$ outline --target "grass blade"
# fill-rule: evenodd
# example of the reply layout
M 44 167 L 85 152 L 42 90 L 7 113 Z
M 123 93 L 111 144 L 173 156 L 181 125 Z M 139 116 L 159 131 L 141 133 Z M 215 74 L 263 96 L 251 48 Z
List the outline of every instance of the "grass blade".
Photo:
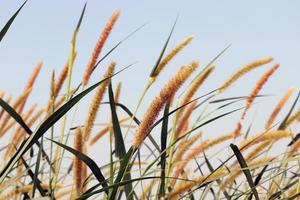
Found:
M 2 29 L 0 33 L 0 43 L 9 29 L 11 25 L 21 10 L 27 2 L 27 0 L 21 5 L 21 6 L 8 21 Z
M 104 177 L 100 169 L 97 165 L 94 160 L 93 160 L 89 157 L 81 152 L 74 149 L 70 147 L 53 140 L 49 139 L 47 140 L 49 140 L 60 146 L 71 153 L 77 157 L 87 165 L 90 169 L 97 179 L 101 184 L 103 188 L 108 187 L 108 185 L 105 178 Z M 108 194 L 107 190 L 104 191 Z
M 166 156 L 166 147 L 167 143 L 168 127 L 168 123 L 169 119 L 168 117 L 167 114 L 169 113 L 170 101 L 168 101 L 165 107 L 164 112 L 164 116 L 167 116 L 167 117 L 165 117 L 162 124 L 161 135 L 161 162 L 160 160 L 161 168 L 161 180 L 159 192 L 159 197 L 164 197 L 165 195 L 165 174 Z
M 121 160 L 126 154 L 126 150 L 123 137 L 118 118 L 116 111 L 115 103 L 114 99 L 114 95 L 111 82 L 110 80 L 109 87 L 109 98 L 111 111 L 111 115 L 113 126 L 113 130 L 115 138 L 115 150 L 116 156 L 120 158 Z M 128 184 L 126 185 L 125 186 L 125 193 L 128 200 L 133 200 L 133 193 L 131 193 L 132 189 L 132 184 Z M 126 170 L 126 174 L 124 178 L 125 182 L 127 180 L 131 180 L 130 170 Z M 130 169 L 130 167 L 127 168 Z
M 250 172 L 248 168 L 248 166 L 241 153 L 237 146 L 233 144 L 230 144 L 230 146 L 234 153 L 241 167 L 243 172 L 245 175 L 249 185 L 256 200 L 259 200 L 258 191 L 257 193 L 256 187 L 254 183 Z

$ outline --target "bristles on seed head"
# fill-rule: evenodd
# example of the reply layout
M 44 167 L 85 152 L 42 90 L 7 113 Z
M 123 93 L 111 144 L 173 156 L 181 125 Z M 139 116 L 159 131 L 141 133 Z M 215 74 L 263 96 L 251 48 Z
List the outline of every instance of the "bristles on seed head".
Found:
M 104 75 L 103 79 L 107 79 L 104 82 L 98 86 L 95 95 L 91 104 L 90 103 L 89 111 L 88 115 L 85 121 L 84 128 L 83 137 L 86 142 L 89 138 L 90 133 L 93 127 L 93 124 L 96 118 L 99 107 L 105 92 L 107 86 L 109 82 L 109 79 L 106 78 L 108 78 L 112 76 L 113 75 L 116 64 L 116 62 L 114 61 L 112 61 Z
M 95 46 L 92 54 L 86 67 L 82 81 L 84 87 L 85 86 L 86 86 L 94 69 L 94 67 L 100 54 L 103 47 L 112 29 L 120 14 L 120 11 L 118 10 L 114 12 L 105 26 L 101 34 L 100 35 L 98 40 Z
M 258 67 L 268 63 L 274 60 L 273 59 L 272 57 L 265 57 L 253 61 L 243 66 L 237 71 L 231 75 L 228 79 L 224 81 L 222 85 L 220 86 L 218 90 L 219 92 L 220 93 L 227 89 L 228 88 L 237 80 L 242 76 L 248 72 Z
M 74 165 L 74 175 L 73 173 L 74 179 L 74 192 L 76 197 L 79 197 L 80 193 L 81 195 L 82 182 L 83 184 L 82 177 L 82 166 L 83 164 L 81 160 L 76 156 L 74 156 L 74 161 L 73 159 Z M 76 131 L 74 139 L 74 149 L 80 152 L 83 152 L 83 140 L 82 135 L 81 128 L 77 128 Z
M 289 88 L 283 96 L 275 107 L 270 116 L 265 125 L 265 129 L 269 129 L 272 124 L 274 121 L 276 117 L 282 108 L 288 100 L 295 90 L 296 88 L 294 87 L 290 87 L 292 88 Z
M 162 108 L 163 108 L 164 104 L 168 102 L 171 98 L 190 75 L 197 67 L 199 63 L 198 61 L 194 61 L 188 65 L 181 68 L 175 75 L 162 89 L 159 94 L 152 102 L 150 106 L 147 110 L 142 121 L 141 122 L 135 134 L 133 139 L 132 146 L 135 148 L 139 148 L 145 138 L 148 134 L 150 130 L 150 129 Z
M 246 101 L 246 105 L 243 113 L 241 118 L 244 119 L 246 113 L 252 104 L 255 98 L 258 94 L 269 78 L 279 67 L 279 64 L 275 64 L 275 65 L 265 72 L 257 82 L 252 90 L 248 96 Z
M 181 105 L 183 105 L 189 102 L 194 95 L 198 89 L 203 83 L 207 78 L 213 71 L 215 68 L 215 66 L 210 66 L 198 74 L 197 77 L 196 77 L 188 88 L 181 102 Z M 180 111 L 179 109 L 179 114 L 183 112 L 185 108 L 184 106 Z

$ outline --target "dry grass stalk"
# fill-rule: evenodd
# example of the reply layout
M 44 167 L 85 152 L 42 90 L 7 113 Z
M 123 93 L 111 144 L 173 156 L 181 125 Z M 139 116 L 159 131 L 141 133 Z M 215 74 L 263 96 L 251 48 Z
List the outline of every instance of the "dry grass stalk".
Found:
M 254 135 L 249 137 L 241 142 L 238 146 L 241 151 L 243 151 L 255 144 L 259 143 L 260 142 L 271 140 L 275 141 L 279 139 L 281 139 L 287 137 L 292 137 L 293 135 L 293 133 L 288 131 L 280 130 L 276 131 L 272 131 L 266 132 L 259 134 Z
M 144 200 L 148 199 L 148 196 L 151 191 L 151 190 L 156 183 L 158 179 L 152 179 L 149 184 L 146 185 L 143 189 L 142 193 L 139 197 L 138 199 L 140 200 Z
M 228 171 L 224 168 L 220 168 L 220 169 L 216 171 L 212 174 L 201 176 L 193 180 L 189 181 L 180 181 L 180 183 L 175 186 L 168 196 L 168 199 L 172 200 L 179 199 L 179 195 L 191 189 L 196 186 L 198 186 L 207 182 L 209 182 L 220 178 L 228 174 Z
M 61 71 L 59 76 L 55 83 L 55 97 L 57 97 L 59 93 L 60 92 L 63 85 L 67 77 L 68 73 L 68 71 L 69 67 L 68 69 L 69 62 L 69 58 L 63 67 L 62 71 Z M 77 52 L 75 52 L 74 59 L 76 58 L 77 54 Z
M 103 47 L 105 42 L 107 39 L 112 29 L 120 14 L 120 11 L 118 10 L 114 12 L 105 26 L 101 34 L 100 35 L 98 40 L 95 46 L 92 54 L 86 67 L 82 81 L 84 87 L 85 86 L 87 85 L 94 68 L 95 65 Z
M 177 45 L 169 52 L 168 53 L 161 61 L 154 72 L 151 75 L 152 78 L 156 78 L 161 72 L 164 68 L 177 54 L 178 53 L 186 46 L 190 43 L 193 38 L 193 36 L 192 35 L 187 37 Z
M 175 75 L 162 89 L 159 94 L 152 102 L 150 106 L 147 110 L 142 121 L 141 122 L 135 134 L 133 139 L 132 146 L 135 148 L 139 148 L 141 144 L 142 144 L 144 139 L 148 134 L 150 130 L 150 129 L 162 108 L 171 98 L 190 75 L 197 67 L 199 63 L 198 61 L 194 61 L 188 65 L 181 68 Z
M 222 182 L 220 185 L 220 189 L 223 190 L 226 188 L 224 187 L 230 186 L 239 175 L 242 174 L 242 168 L 241 170 L 240 166 L 236 166 L 235 168 L 231 170 L 230 176 L 223 181 Z M 257 166 L 262 166 L 267 163 L 274 159 L 274 157 L 266 156 L 265 157 L 259 158 L 248 163 L 247 164 L 249 169 L 259 167 Z
M 169 187 L 171 187 L 171 188 L 175 185 L 176 181 L 176 180 L 184 170 L 184 169 L 189 162 L 191 160 L 198 156 L 200 153 L 204 151 L 205 147 L 209 140 L 207 139 L 197 145 L 195 148 L 191 149 L 187 156 L 178 164 L 176 169 L 173 173 L 172 177 L 174 178 L 169 181 Z
M 99 107 L 105 92 L 107 86 L 109 82 L 109 79 L 108 79 L 103 82 L 103 83 L 99 85 L 94 96 L 93 100 L 90 105 L 88 115 L 85 121 L 84 126 L 83 138 L 86 142 L 89 138 L 90 133 L 92 130 L 94 121 L 95 121 Z M 104 75 L 103 79 L 105 79 L 111 77 L 114 71 L 116 63 L 115 61 L 112 61 Z
M 272 57 L 265 57 L 253 61 L 243 66 L 237 71 L 230 76 L 227 80 L 225 80 L 219 88 L 220 89 L 218 89 L 220 93 L 227 89 L 228 88 L 236 81 L 245 74 L 256 68 L 260 66 L 268 63 L 274 60 L 273 59 Z
M 296 88 L 294 87 L 290 87 L 292 88 L 289 88 L 277 104 L 272 112 L 265 125 L 265 129 L 269 129 L 274 121 L 276 117 L 282 108 L 293 93 L 294 92 Z
M 82 182 L 83 184 L 82 178 L 83 166 L 82 168 L 83 162 L 76 156 L 75 155 L 73 160 L 74 166 L 73 176 L 74 188 L 74 195 L 77 197 L 79 197 L 82 191 Z M 83 152 L 83 138 L 81 128 L 77 128 L 76 131 L 74 141 L 74 149 L 80 152 Z
M 215 68 L 215 66 L 211 65 L 213 66 L 211 66 L 207 68 L 203 71 L 200 72 L 197 76 L 192 82 L 185 93 L 185 94 L 182 99 L 181 104 L 182 105 L 183 105 L 189 102 L 192 98 L 196 92 L 203 83 L 207 78 L 213 71 Z M 178 113 L 180 115 L 185 109 L 185 107 L 184 107 L 180 109 Z
M 43 64 L 43 62 L 41 61 L 39 61 L 31 74 L 23 90 L 24 93 L 29 90 L 30 90 L 30 92 L 29 93 L 21 103 L 17 110 L 19 112 L 17 113 L 22 113 L 24 107 L 28 97 L 30 93 L 31 92 L 31 88 L 33 88 L 33 86 L 40 71 Z
M 260 153 L 265 149 L 267 149 L 272 143 L 273 145 L 273 141 L 266 141 L 262 142 L 261 144 L 259 144 L 250 152 L 249 153 L 245 158 L 246 161 L 249 161 L 253 159 Z
M 185 141 L 179 145 L 178 149 L 174 155 L 173 160 L 174 162 L 182 160 L 182 158 L 183 156 L 190 146 L 192 146 L 199 138 L 202 134 L 202 132 L 199 132 L 199 133 L 193 136 Z

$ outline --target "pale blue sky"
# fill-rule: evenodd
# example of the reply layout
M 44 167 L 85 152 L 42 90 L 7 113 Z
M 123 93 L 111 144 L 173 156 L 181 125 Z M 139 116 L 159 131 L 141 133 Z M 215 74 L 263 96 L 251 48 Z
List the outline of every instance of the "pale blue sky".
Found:
M 199 92 L 198 95 L 214 89 L 235 70 L 242 65 L 254 59 L 266 56 L 273 56 L 276 62 L 280 63 L 281 67 L 264 88 L 263 93 L 276 95 L 260 105 L 270 109 L 263 113 L 267 115 L 283 92 L 290 86 L 299 86 L 300 46 L 300 1 L 293 0 L 287 1 L 272 0 L 262 1 L 235 1 L 231 0 L 223 1 L 130 1 L 108 1 L 90 0 L 87 5 L 87 9 L 78 38 L 78 54 L 74 70 L 74 84 L 80 81 L 87 62 L 98 36 L 107 20 L 115 9 L 120 9 L 121 15 L 106 44 L 103 53 L 108 51 L 115 44 L 140 25 L 149 22 L 149 24 L 120 46 L 95 72 L 91 82 L 95 82 L 101 78 L 103 70 L 111 59 L 116 59 L 119 67 L 138 61 L 136 65 L 117 76 L 114 80 L 122 80 L 124 83 L 123 102 L 132 109 L 158 56 L 178 12 L 180 16 L 170 43 L 169 49 L 188 35 L 194 34 L 196 39 L 179 55 L 170 64 L 146 97 L 143 107 L 147 105 L 157 91 L 182 64 L 186 64 L 193 59 L 199 59 L 203 66 L 227 45 L 232 44 L 231 48 L 217 61 L 217 69 Z M 71 35 L 85 1 L 73 0 L 60 1 L 56 0 L 47 1 L 29 0 L 27 4 L 16 19 L 8 33 L 0 45 L 0 67 L 1 71 L 0 88 L 15 95 L 21 91 L 28 76 L 38 60 L 44 60 L 44 65 L 30 100 L 32 102 L 37 101 L 43 103 L 48 97 L 48 90 L 51 70 L 56 69 L 57 73 L 67 59 L 69 52 Z M 243 78 L 222 96 L 226 97 L 246 95 L 260 75 L 267 68 L 261 68 Z M 23 1 L 1 0 L 0 5 L 0 25 L 2 26 Z

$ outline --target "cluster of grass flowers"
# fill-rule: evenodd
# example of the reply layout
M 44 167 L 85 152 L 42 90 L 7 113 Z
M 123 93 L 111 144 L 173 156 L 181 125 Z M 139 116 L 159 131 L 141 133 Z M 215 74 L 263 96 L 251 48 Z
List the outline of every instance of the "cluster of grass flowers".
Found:
M 287 198 L 294 199 L 300 197 L 299 160 L 298 152 L 300 143 L 296 125 L 300 122 L 300 112 L 297 102 L 300 93 L 296 95 L 297 88 L 290 86 L 274 106 L 274 110 L 266 114 L 266 122 L 260 131 L 253 133 L 246 122 L 248 111 L 252 109 L 257 97 L 264 98 L 262 92 L 264 87 L 280 67 L 272 57 L 262 57 L 250 62 L 239 68 L 216 88 L 197 96 L 198 90 L 209 78 L 213 77 L 217 67 L 215 62 L 225 50 L 218 55 L 205 67 L 196 59 L 184 65 L 170 77 L 154 98 L 149 100 L 144 98 L 148 90 L 156 81 L 163 69 L 168 71 L 168 65 L 176 57 L 183 53 L 185 47 L 192 42 L 193 36 L 188 36 L 171 50 L 165 53 L 173 28 L 145 84 L 144 90 L 137 94 L 137 105 L 133 108 L 127 108 L 121 81 L 114 88 L 115 77 L 127 68 L 119 69 L 117 60 L 111 60 L 99 82 L 90 85 L 89 80 L 100 63 L 125 40 L 120 42 L 105 55 L 101 52 L 120 15 L 120 10 L 114 12 L 100 34 L 82 77 L 77 87 L 72 88 L 72 71 L 76 58 L 80 56 L 76 49 L 77 36 L 85 11 L 85 6 L 72 36 L 70 55 L 57 77 L 53 70 L 49 91 L 49 100 L 42 106 L 27 100 L 36 84 L 42 84 L 35 81 L 44 63 L 38 62 L 19 96 L 11 97 L 8 91 L 0 91 L 0 138 L 9 135 L 11 141 L 1 150 L 2 156 L 0 174 L 0 199 L 28 199 L 42 197 L 46 199 L 152 199 L 281 199 Z M 228 88 L 260 66 L 267 68 L 246 96 L 219 98 Z M 72 124 L 68 129 L 67 118 L 75 117 L 69 111 L 79 103 L 82 98 L 93 93 L 93 100 L 86 105 L 87 115 L 81 124 Z M 206 126 L 213 127 L 216 122 L 240 112 L 240 118 L 232 125 L 232 131 L 212 135 L 202 128 Z M 107 144 L 110 148 L 100 154 L 107 154 L 110 160 L 106 163 L 95 161 L 90 153 L 92 147 L 100 149 L 100 142 Z M 23 5 L 7 23 L 0 33 L 0 42 L 4 36 Z M 96 126 L 99 115 L 108 117 L 103 127 Z M 284 107 L 288 110 L 281 118 L 279 114 Z M 244 107 L 236 109 L 236 103 L 243 103 Z M 102 106 L 109 106 L 109 112 L 101 110 Z M 149 105 L 145 108 L 140 107 L 142 101 Z M 137 111 L 144 113 L 143 117 L 136 116 Z M 107 102 L 103 101 L 104 97 L 109 98 Z M 210 107 L 217 108 L 209 111 Z

